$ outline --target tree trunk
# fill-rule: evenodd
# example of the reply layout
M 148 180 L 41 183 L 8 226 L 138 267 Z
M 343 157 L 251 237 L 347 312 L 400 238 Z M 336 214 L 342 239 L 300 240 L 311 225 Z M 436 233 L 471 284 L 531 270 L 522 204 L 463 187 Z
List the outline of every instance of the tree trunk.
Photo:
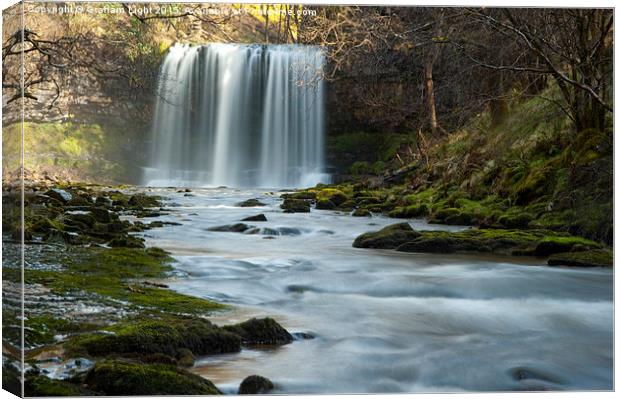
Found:
M 434 92 L 433 69 L 434 59 L 430 59 L 426 64 L 424 69 L 425 79 L 425 87 L 427 96 L 427 105 L 429 114 L 429 118 L 431 129 L 433 136 L 436 136 L 439 126 L 436 111 L 436 105 Z

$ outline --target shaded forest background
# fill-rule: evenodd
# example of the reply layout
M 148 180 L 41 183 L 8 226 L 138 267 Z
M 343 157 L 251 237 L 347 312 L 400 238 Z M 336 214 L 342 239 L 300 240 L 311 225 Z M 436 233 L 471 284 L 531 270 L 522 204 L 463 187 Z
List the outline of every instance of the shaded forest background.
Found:
M 26 114 L 26 167 L 31 173 L 65 179 L 136 183 L 146 161 L 152 108 L 158 68 L 169 47 L 176 42 L 302 43 L 324 46 L 327 53 L 327 153 L 330 170 L 338 181 L 352 180 L 372 185 L 402 184 L 414 193 L 432 186 L 440 197 L 455 195 L 479 200 L 491 197 L 519 206 L 536 205 L 541 212 L 558 212 L 547 224 L 577 223 L 577 232 L 610 242 L 612 210 L 613 11 L 600 9 L 542 9 L 445 8 L 270 5 L 171 4 L 163 13 L 141 15 L 131 11 L 142 7 L 162 7 L 158 4 L 91 3 L 121 11 L 116 13 L 55 15 L 26 10 L 24 31 L 20 26 L 18 5 L 4 12 L 3 50 L 4 176 L 15 174 L 18 150 L 20 91 L 24 90 Z M 22 48 L 25 53 L 25 84 L 20 86 L 19 59 Z M 75 5 L 80 3 L 36 3 L 41 6 Z M 218 8 L 217 15 L 205 11 Z

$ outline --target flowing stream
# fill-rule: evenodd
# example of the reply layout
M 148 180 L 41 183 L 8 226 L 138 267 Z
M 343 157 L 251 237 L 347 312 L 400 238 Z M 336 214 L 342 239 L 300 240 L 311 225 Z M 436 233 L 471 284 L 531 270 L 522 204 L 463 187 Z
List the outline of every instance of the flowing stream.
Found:
M 321 47 L 300 45 L 252 45 L 215 43 L 202 46 L 193 46 L 177 44 L 171 47 L 160 69 L 154 112 L 150 166 L 144 171 L 144 184 L 152 186 L 309 186 L 328 179 L 324 172 L 324 88 L 323 75 L 324 55 Z
M 398 221 L 384 217 L 358 218 L 332 211 L 316 211 L 306 214 L 282 214 L 277 192 L 223 189 L 196 189 L 187 196 L 170 189 L 153 189 L 153 194 L 165 195 L 170 213 L 160 219 L 183 224 L 147 231 L 147 244 L 163 247 L 177 259 L 177 275 L 170 284 L 174 290 L 234 305 L 234 310 L 215 316 L 214 323 L 234 323 L 253 317 L 272 316 L 291 332 L 315 334 L 315 339 L 301 339 L 277 348 L 244 349 L 240 353 L 199 358 L 192 371 L 204 375 L 226 392 L 234 393 L 242 379 L 251 374 L 265 375 L 276 383 L 278 393 L 364 393 L 535 390 L 610 390 L 613 383 L 613 277 L 611 269 L 546 267 L 543 259 L 468 255 L 407 254 L 388 251 L 352 248 L 351 243 L 357 235 Z M 206 231 L 210 227 L 240 222 L 240 218 L 264 213 L 269 221 L 246 223 L 279 232 L 276 236 Z M 256 197 L 268 205 L 255 208 L 235 207 L 236 202 Z M 414 229 L 460 229 L 413 220 Z

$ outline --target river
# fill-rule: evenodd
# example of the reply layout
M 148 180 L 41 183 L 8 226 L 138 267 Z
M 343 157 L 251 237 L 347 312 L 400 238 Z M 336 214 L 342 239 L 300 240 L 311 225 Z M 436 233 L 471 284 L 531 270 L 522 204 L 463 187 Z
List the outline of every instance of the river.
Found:
M 255 373 L 269 378 L 277 385 L 277 393 L 369 393 L 538 390 L 609 390 L 613 388 L 613 273 L 611 269 L 547 267 L 543 259 L 473 255 L 404 254 L 391 251 L 352 248 L 351 243 L 358 234 L 400 221 L 384 217 L 358 218 L 334 211 L 286 214 L 279 209 L 279 192 L 223 189 L 195 189 L 187 195 L 172 189 L 151 189 L 151 193 L 164 196 L 168 214 L 157 219 L 182 224 L 146 231 L 147 245 L 158 246 L 170 251 L 176 260 L 176 275 L 169 284 L 176 291 L 233 305 L 233 310 L 215 316 L 212 320 L 219 324 L 238 322 L 253 317 L 273 317 L 291 332 L 313 334 L 315 339 L 300 339 L 282 347 L 245 349 L 241 353 L 200 358 L 192 370 L 208 378 L 225 392 L 234 393 L 242 378 Z M 276 236 L 208 231 L 209 227 L 238 223 L 242 218 L 264 212 L 269 221 L 246 224 L 274 229 L 285 234 Z M 256 197 L 268 205 L 254 208 L 235 207 L 236 202 Z M 459 229 L 463 227 L 430 225 L 421 220 L 411 220 L 415 229 Z

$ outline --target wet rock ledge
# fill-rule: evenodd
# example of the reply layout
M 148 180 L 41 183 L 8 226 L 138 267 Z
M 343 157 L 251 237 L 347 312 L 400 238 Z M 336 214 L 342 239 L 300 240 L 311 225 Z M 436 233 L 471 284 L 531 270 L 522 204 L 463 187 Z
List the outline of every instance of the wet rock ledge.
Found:
M 403 252 L 438 253 L 471 252 L 504 254 L 520 256 L 530 256 L 547 257 L 549 266 L 596 266 L 611 267 L 613 263 L 613 255 L 610 249 L 597 242 L 583 238 L 559 232 L 544 230 L 519 230 L 472 228 L 460 232 L 437 231 L 420 231 L 414 230 L 409 223 L 397 223 L 376 231 L 365 233 L 357 237 L 353 243 L 353 247 L 362 248 L 392 249 Z
M 161 395 L 213 395 L 222 393 L 209 380 L 188 371 L 198 357 L 237 352 L 248 346 L 261 345 L 284 345 L 293 341 L 293 336 L 272 318 L 256 318 L 235 325 L 219 326 L 207 320 L 211 313 L 226 310 L 228 306 L 211 301 L 178 293 L 169 289 L 164 280 L 173 273 L 173 259 L 163 250 L 155 247 L 147 248 L 138 233 L 166 225 L 161 221 L 146 222 L 142 220 L 167 213 L 159 198 L 127 189 L 72 184 L 51 186 L 31 184 L 25 192 L 24 226 L 22 230 L 19 191 L 3 191 L 3 242 L 6 249 L 3 255 L 3 282 L 7 303 L 4 314 L 3 369 L 7 375 L 16 375 L 14 366 L 19 356 L 19 305 L 10 298 L 17 298 L 20 276 L 19 252 L 22 232 L 26 243 L 25 295 L 29 305 L 26 310 L 26 396 Z M 262 392 L 274 386 L 253 378 L 243 390 Z M 50 364 L 67 369 L 61 379 L 51 378 Z

